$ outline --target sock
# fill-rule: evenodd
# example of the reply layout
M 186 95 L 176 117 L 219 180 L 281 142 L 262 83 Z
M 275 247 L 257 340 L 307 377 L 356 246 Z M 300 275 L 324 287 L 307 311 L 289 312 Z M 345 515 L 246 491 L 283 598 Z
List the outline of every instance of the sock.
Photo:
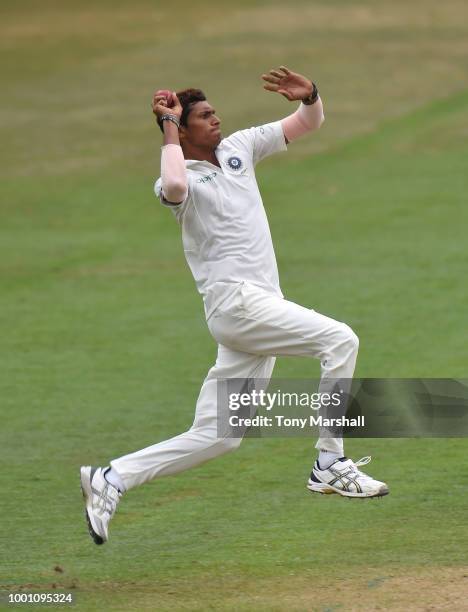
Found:
M 342 454 L 336 453 L 330 451 L 320 450 L 318 460 L 319 468 L 323 470 L 329 467 L 338 459 L 342 457 Z
M 120 476 L 113 467 L 109 467 L 104 473 L 104 477 L 107 481 L 110 484 L 116 488 L 122 493 L 126 491 L 125 486 Z

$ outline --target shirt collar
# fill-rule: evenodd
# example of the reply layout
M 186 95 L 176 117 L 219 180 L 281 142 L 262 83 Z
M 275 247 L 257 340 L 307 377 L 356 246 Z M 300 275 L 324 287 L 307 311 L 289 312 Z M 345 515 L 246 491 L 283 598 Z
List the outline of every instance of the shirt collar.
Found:
M 186 159 L 185 162 L 187 168 L 190 168 L 195 166 L 198 164 L 208 164 L 212 166 L 211 162 L 209 162 L 205 160 L 200 160 Z M 218 161 L 221 161 L 219 153 L 221 153 L 222 150 L 224 145 L 224 138 L 219 144 L 215 150 L 216 155 L 218 159 Z

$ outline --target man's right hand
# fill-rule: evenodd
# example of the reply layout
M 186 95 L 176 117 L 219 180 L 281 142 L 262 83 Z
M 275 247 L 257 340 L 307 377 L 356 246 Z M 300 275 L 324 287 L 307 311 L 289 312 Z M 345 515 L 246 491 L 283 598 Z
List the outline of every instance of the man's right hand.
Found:
M 169 100 L 166 94 L 161 92 L 164 90 L 159 90 L 154 93 L 152 104 L 152 109 L 157 118 L 161 118 L 165 114 L 170 114 L 175 115 L 179 120 L 183 110 L 179 100 L 177 97 L 175 92 L 171 92 L 171 97 Z

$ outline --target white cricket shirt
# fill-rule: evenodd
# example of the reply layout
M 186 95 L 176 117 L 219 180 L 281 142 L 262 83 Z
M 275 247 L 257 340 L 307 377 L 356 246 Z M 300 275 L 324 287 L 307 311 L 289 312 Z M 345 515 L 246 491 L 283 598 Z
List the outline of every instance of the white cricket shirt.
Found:
M 267 218 L 255 176 L 255 165 L 269 155 L 287 149 L 281 122 L 277 121 L 261 126 L 239 131 L 222 140 L 215 151 L 220 167 L 206 161 L 186 160 L 188 183 L 188 195 L 180 205 L 170 205 L 165 202 L 160 177 L 155 184 L 155 192 L 162 204 L 171 208 L 182 230 L 182 239 L 185 256 L 195 280 L 198 290 L 203 297 L 206 317 L 208 319 L 220 303 L 244 280 L 283 297 L 280 287 L 276 260 Z

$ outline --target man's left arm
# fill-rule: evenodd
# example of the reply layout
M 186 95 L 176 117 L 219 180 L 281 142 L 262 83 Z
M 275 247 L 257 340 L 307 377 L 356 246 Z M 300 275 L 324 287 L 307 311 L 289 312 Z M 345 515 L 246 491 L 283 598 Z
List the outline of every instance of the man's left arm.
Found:
M 280 94 L 290 101 L 300 101 L 299 108 L 292 114 L 281 120 L 281 124 L 286 144 L 309 132 L 315 131 L 320 127 L 324 120 L 323 105 L 316 86 L 313 82 L 302 75 L 291 71 L 285 65 L 279 68 L 270 70 L 268 74 L 263 74 L 262 78 L 265 82 L 264 87 L 266 90 L 275 92 Z

